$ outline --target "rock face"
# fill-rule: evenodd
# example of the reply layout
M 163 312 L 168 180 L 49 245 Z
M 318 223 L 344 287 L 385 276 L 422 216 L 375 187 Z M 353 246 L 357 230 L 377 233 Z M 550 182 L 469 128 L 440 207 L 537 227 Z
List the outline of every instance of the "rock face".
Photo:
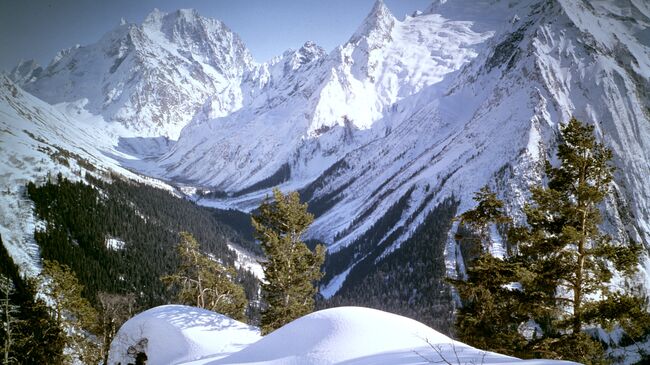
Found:
M 201 203 L 249 210 L 274 186 L 300 190 L 317 217 L 308 235 L 326 242 L 333 253 L 350 246 L 355 257 L 344 260 L 353 264 L 328 269 L 334 280 L 327 288 L 330 294 L 343 284 L 351 266 L 369 256 L 379 261 L 401 246 L 441 202 L 453 197 L 460 212 L 472 206 L 472 193 L 488 183 L 506 201 L 509 212 L 517 219 L 531 185 L 542 181 L 542 159 L 553 159 L 560 124 L 573 116 L 595 126 L 596 136 L 614 151 L 615 183 L 606 204 L 604 227 L 624 241 L 632 238 L 650 248 L 650 4 L 642 1 L 509 0 L 491 1 L 449 0 L 434 4 L 427 10 L 399 20 L 379 0 L 349 41 L 328 53 L 311 41 L 264 64 L 255 63 L 237 35 L 219 21 L 202 18 L 195 11 L 183 10 L 169 14 L 153 11 L 142 25 L 121 25 L 95 44 L 63 51 L 46 69 L 29 62 L 19 65 L 10 76 L 23 88 L 49 103 L 81 103 L 86 111 L 122 125 L 137 136 L 179 138 L 175 143 L 152 143 L 146 159 L 128 166 L 151 175 L 220 192 L 221 200 L 201 199 Z M 454 269 L 458 251 L 451 237 L 446 250 L 448 265 Z M 369 234 L 373 225 L 386 225 L 381 234 Z
M 61 51 L 46 68 L 40 68 L 32 63 L 21 63 L 10 76 L 27 91 L 51 104 L 87 99 L 86 109 L 92 113 L 102 115 L 106 121 L 115 121 L 142 136 L 165 136 L 177 140 L 180 130 L 210 97 L 214 102 L 214 115 L 225 115 L 242 106 L 243 98 L 240 85 L 243 75 L 255 66 L 252 58 L 239 37 L 218 20 L 203 18 L 195 10 L 181 10 L 167 14 L 154 10 L 141 25 L 122 24 L 108 33 L 97 43 Z

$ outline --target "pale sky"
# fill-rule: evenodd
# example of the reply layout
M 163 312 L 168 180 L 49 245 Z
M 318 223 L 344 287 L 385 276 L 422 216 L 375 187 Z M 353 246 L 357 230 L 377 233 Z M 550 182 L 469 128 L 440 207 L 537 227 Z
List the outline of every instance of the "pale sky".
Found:
M 148 13 L 155 8 L 168 12 L 183 8 L 195 8 L 201 15 L 221 20 L 242 38 L 255 59 L 261 63 L 290 48 L 296 49 L 310 39 L 329 51 L 347 41 L 371 9 L 376 0 L 159 0 L 0 0 L 0 70 L 10 70 L 19 60 L 34 59 L 44 67 L 59 50 L 79 44 L 84 45 L 94 43 L 105 33 L 118 25 L 121 18 L 133 23 L 141 23 Z M 424 10 L 433 0 L 383 0 L 399 20 L 416 10 Z

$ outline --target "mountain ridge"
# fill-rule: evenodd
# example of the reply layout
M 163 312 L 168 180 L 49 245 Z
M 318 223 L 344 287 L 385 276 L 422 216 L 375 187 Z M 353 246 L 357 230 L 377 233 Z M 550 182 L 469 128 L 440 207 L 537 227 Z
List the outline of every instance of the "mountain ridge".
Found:
M 165 54 L 165 70 L 225 87 L 216 92 L 197 80 L 189 89 L 177 88 L 178 96 L 198 90 L 190 99 L 176 100 L 185 106 L 179 123 L 149 129 L 133 125 L 154 112 L 163 122 L 176 115 L 168 110 L 143 108 L 124 119 L 101 117 L 125 125 L 129 133 L 115 137 L 126 147 L 125 137 L 178 137 L 177 142 L 152 144 L 151 151 L 137 158 L 135 149 L 104 146 L 125 168 L 175 184 L 191 186 L 218 194 L 191 195 L 199 204 L 253 210 L 274 185 L 286 190 L 300 190 L 317 215 L 308 237 L 324 241 L 332 254 L 348 255 L 353 248 L 361 250 L 340 259 L 352 265 L 331 270 L 332 281 L 323 284 L 333 295 L 355 265 L 368 257 L 378 262 L 400 248 L 416 231 L 429 214 L 449 198 L 457 200 L 459 213 L 471 207 L 473 192 L 488 184 L 506 201 L 507 212 L 519 221 L 530 187 L 543 180 L 543 160 L 552 160 L 560 125 L 573 115 L 594 125 L 597 138 L 613 150 L 617 170 L 613 191 L 602 208 L 607 212 L 603 227 L 623 242 L 635 240 L 650 248 L 650 188 L 644 181 L 650 174 L 650 35 L 650 6 L 639 0 L 623 1 L 514 0 L 486 1 L 452 0 L 433 4 L 428 11 L 397 20 L 380 0 L 347 42 L 328 53 L 311 41 L 264 64 L 255 63 L 232 34 L 222 43 L 212 40 L 201 46 L 194 38 L 192 22 L 210 24 L 228 34 L 221 22 L 206 22 L 194 11 L 153 12 L 146 26 L 122 25 L 104 40 L 112 53 L 102 64 L 107 76 L 136 61 L 130 48 L 141 40 L 155 54 Z M 88 47 L 64 51 L 53 64 L 40 71 L 34 63 L 22 63 L 10 76 L 34 92 L 47 74 L 57 70 L 68 76 L 67 66 Z M 448 275 L 455 275 L 463 260 L 451 229 L 445 244 Z M 146 95 L 147 87 L 164 88 L 180 79 L 163 80 L 130 90 L 160 107 L 162 99 Z M 85 102 L 67 100 L 66 108 L 96 114 L 98 98 Z M 224 64 L 237 66 L 228 74 L 223 65 L 212 62 L 216 43 L 227 48 Z M 650 262 L 645 255 L 640 280 L 650 289 Z M 391 228 L 370 234 L 375 224 L 390 221 Z M 188 54 L 165 48 L 169 41 L 178 43 Z M 126 92 L 115 91 L 114 101 Z M 137 29 L 153 28 L 151 35 Z

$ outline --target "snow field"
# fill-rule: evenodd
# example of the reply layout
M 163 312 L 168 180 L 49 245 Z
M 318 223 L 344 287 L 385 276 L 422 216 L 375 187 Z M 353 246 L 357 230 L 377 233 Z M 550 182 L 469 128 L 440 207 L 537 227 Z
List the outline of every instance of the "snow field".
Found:
M 460 364 L 516 364 L 521 363 L 535 365 L 576 364 L 564 361 L 542 360 L 523 361 L 512 357 L 479 350 L 452 339 L 415 320 L 373 309 L 358 307 L 342 307 L 327 309 L 307 315 L 292 322 L 264 337 L 260 337 L 258 329 L 241 323 L 219 314 L 187 306 L 167 305 L 148 310 L 132 318 L 123 325 L 112 345 L 108 364 L 125 363 L 134 360 L 125 353 L 128 347 L 144 338 L 148 339 L 145 350 L 150 364 L 220 365 L 225 364 L 290 365 L 387 365 L 445 363 Z

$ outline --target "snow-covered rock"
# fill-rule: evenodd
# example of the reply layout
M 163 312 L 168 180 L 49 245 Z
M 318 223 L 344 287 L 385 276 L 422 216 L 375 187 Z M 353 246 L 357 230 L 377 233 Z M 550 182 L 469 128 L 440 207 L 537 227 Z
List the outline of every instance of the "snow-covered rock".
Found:
M 133 363 L 138 352 L 146 353 L 149 364 L 178 364 L 202 358 L 209 356 L 212 360 L 227 356 L 258 340 L 260 336 L 258 329 L 247 325 L 220 314 L 194 307 L 178 305 L 164 305 L 147 310 L 135 316 L 122 325 L 111 344 L 109 355 L 109 364 L 122 364 Z
M 17 66 L 10 76 L 26 90 L 50 104 L 69 102 L 87 99 L 84 109 L 93 115 L 101 115 L 106 121 L 118 123 L 141 136 L 152 137 L 162 136 L 177 139 L 180 131 L 208 99 L 212 100 L 214 116 L 225 115 L 242 106 L 243 97 L 240 86 L 243 75 L 253 68 L 254 63 L 250 54 L 239 37 L 220 21 L 201 17 L 195 10 L 183 9 L 170 13 L 164 13 L 156 9 L 139 25 L 122 23 L 95 43 L 84 46 L 79 46 L 60 52 L 44 69 L 31 62 L 24 62 Z
M 187 181 L 225 191 L 235 192 L 275 177 L 287 165 L 292 182 L 298 185 L 311 181 L 348 152 L 383 133 L 384 129 L 378 126 L 377 133 L 369 131 L 397 102 L 438 82 L 477 55 L 474 47 L 489 38 L 491 32 L 478 33 L 471 30 L 471 22 L 450 21 L 436 14 L 408 17 L 401 21 L 396 20 L 382 1 L 378 1 L 364 21 L 348 42 L 327 54 L 309 41 L 298 51 L 286 52 L 280 57 L 262 66 L 261 74 L 256 76 L 261 88 L 251 93 L 250 103 L 233 113 L 216 119 L 210 119 L 211 112 L 199 113 L 182 132 L 178 142 L 157 163 L 166 169 L 165 177 Z M 270 179 L 281 182 L 287 179 Z

